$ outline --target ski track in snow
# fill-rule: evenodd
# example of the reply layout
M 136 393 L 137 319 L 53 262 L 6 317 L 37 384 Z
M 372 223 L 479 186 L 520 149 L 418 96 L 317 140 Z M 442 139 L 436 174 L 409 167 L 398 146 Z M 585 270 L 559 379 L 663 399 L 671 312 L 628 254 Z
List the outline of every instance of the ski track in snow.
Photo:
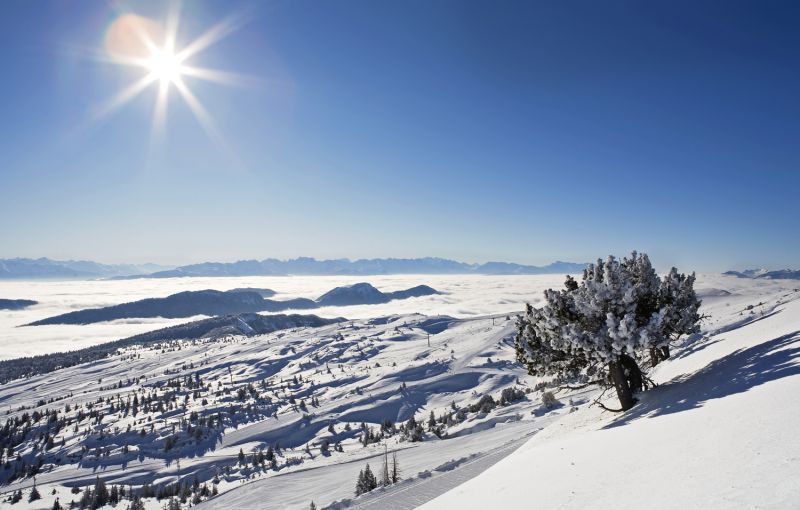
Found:
M 528 437 L 523 437 L 506 446 L 478 455 L 459 464 L 453 468 L 440 473 L 435 473 L 428 477 L 417 477 L 407 483 L 394 487 L 390 487 L 384 491 L 373 491 L 347 508 L 367 510 L 411 510 L 458 486 L 481 473 L 502 459 L 509 455 L 527 441 Z M 336 506 L 331 506 L 329 510 L 334 510 Z

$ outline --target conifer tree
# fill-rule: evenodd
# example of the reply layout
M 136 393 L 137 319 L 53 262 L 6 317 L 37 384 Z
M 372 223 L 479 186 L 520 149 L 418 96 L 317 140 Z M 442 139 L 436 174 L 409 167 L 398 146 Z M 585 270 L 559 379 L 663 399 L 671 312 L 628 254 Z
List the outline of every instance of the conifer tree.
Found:
M 41 496 L 36 486 L 34 485 L 29 496 L 28 501 L 31 502 L 41 499 Z
M 363 470 L 360 470 L 358 475 L 357 480 L 355 491 L 355 495 L 358 496 L 366 492 L 365 488 L 364 479 L 364 474 Z
M 392 483 L 389 471 L 388 454 L 385 450 L 383 458 L 380 476 L 380 485 L 385 487 L 390 485 Z
M 369 464 L 367 463 L 364 470 L 363 478 L 364 482 L 364 486 L 367 492 L 374 490 L 377 486 L 377 480 L 375 476 L 371 470 Z
M 393 452 L 391 469 L 390 474 L 391 481 L 393 484 L 399 482 L 401 478 L 400 475 L 400 470 L 397 458 L 396 452 Z
M 681 275 L 674 269 L 662 280 L 655 272 L 647 255 L 634 252 L 631 257 L 618 260 L 611 256 L 587 267 L 580 283 L 568 276 L 563 290 L 545 290 L 545 305 L 539 309 L 528 306 L 519 321 L 516 342 L 517 357 L 525 365 L 531 375 L 553 375 L 565 379 L 587 377 L 600 384 L 611 383 L 615 388 L 623 411 L 635 405 L 634 393 L 646 389 L 647 381 L 641 369 L 641 361 L 646 353 L 657 358 L 669 356 L 669 342 L 681 335 L 698 331 L 700 302 L 693 291 L 694 276 Z

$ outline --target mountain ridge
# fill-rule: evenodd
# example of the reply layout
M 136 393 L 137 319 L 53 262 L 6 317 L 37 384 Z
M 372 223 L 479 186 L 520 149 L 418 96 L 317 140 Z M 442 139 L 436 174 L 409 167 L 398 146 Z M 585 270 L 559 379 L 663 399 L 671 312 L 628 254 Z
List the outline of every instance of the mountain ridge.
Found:
M 268 258 L 261 260 L 249 259 L 232 262 L 205 262 L 180 266 L 173 266 L 153 264 L 105 264 L 84 260 L 56 260 L 42 257 L 37 259 L 22 258 L 0 259 L 0 279 L 109 279 L 116 280 L 150 278 L 264 276 L 288 276 L 293 275 L 316 276 L 332 276 L 336 275 L 357 276 L 400 274 L 479 274 L 492 275 L 580 273 L 589 264 L 559 261 L 540 266 L 498 261 L 490 261 L 483 263 L 468 263 L 437 257 L 405 258 L 341 259 L 317 259 L 310 257 L 300 257 L 289 259 Z
M 368 283 L 358 283 L 353 285 L 336 287 L 314 300 L 306 298 L 296 298 L 285 300 L 264 299 L 264 295 L 275 295 L 273 290 L 245 288 L 222 291 L 213 290 L 185 291 L 173 294 L 163 298 L 150 298 L 98 308 L 78 310 L 32 322 L 26 326 L 35 326 L 59 324 L 88 324 L 120 319 L 161 317 L 168 318 L 186 318 L 199 315 L 205 315 L 211 317 L 238 314 L 314 309 L 327 306 L 339 306 L 381 304 L 394 300 L 438 294 L 436 290 L 428 286 L 422 285 L 403 290 L 391 292 L 383 292 Z
M 209 262 L 184 266 L 169 270 L 145 274 L 126 276 L 118 279 L 226 276 L 340 275 L 360 276 L 394 274 L 485 274 L 490 275 L 580 273 L 588 263 L 576 263 L 559 261 L 543 266 L 538 266 L 492 261 L 481 264 L 470 264 L 454 260 L 434 257 L 414 258 L 345 259 L 318 260 L 310 257 L 300 257 L 293 259 L 282 260 L 271 258 L 260 260 L 245 260 L 229 263 Z
M 740 278 L 761 279 L 800 279 L 800 270 L 785 269 L 777 270 L 769 270 L 761 268 L 763 269 L 748 269 L 741 271 L 727 271 L 722 274 L 726 275 L 733 276 Z

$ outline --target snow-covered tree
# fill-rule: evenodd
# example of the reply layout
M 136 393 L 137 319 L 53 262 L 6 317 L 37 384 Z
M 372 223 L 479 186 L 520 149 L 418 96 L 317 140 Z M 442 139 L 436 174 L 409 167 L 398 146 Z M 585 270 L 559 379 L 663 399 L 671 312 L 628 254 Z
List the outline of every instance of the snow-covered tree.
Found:
M 545 304 L 540 309 L 527 305 L 526 312 L 519 320 L 516 342 L 517 356 L 532 375 L 552 375 L 566 379 L 587 376 L 601 383 L 610 383 L 615 387 L 622 409 L 627 410 L 635 404 L 633 393 L 645 389 L 646 379 L 642 373 L 640 363 L 646 353 L 664 357 L 668 355 L 669 342 L 681 335 L 697 331 L 700 317 L 697 312 L 700 304 L 693 289 L 694 275 L 684 276 L 674 269 L 662 280 L 656 273 L 647 255 L 634 252 L 630 257 L 619 260 L 611 256 L 587 267 L 580 283 L 568 276 L 563 290 L 545 290 Z
M 380 485 L 385 487 L 391 485 L 392 481 L 391 480 L 389 465 L 388 457 L 388 453 L 384 451 L 384 457 L 383 455 L 380 477 Z
M 367 492 L 365 487 L 364 478 L 364 474 L 363 470 L 360 470 L 358 475 L 357 480 L 355 491 L 355 495 L 358 496 L 366 492 Z
M 694 290 L 695 274 L 687 275 L 679 273 L 674 267 L 662 280 L 659 292 L 659 307 L 663 312 L 662 329 L 661 334 L 670 341 L 676 340 L 682 336 L 699 332 L 699 322 L 701 318 L 699 311 L 700 303 Z M 667 342 L 658 349 L 651 350 L 651 360 L 654 367 L 659 361 L 670 358 L 669 343 Z
M 401 480 L 401 475 L 398 461 L 397 460 L 396 452 L 393 452 L 392 461 L 390 472 L 391 483 L 397 483 Z
M 370 467 L 368 463 L 367 463 L 364 470 L 364 480 L 365 488 L 369 491 L 375 489 L 378 485 L 377 480 Z
M 364 470 L 360 471 L 357 480 L 355 492 L 356 496 L 372 491 L 378 486 L 378 482 L 369 465 L 367 463 Z

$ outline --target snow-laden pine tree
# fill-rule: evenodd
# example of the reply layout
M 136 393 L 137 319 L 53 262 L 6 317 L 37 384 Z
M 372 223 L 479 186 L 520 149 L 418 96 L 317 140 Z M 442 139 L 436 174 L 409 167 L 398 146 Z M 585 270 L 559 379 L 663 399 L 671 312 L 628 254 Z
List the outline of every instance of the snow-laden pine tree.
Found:
M 377 480 L 368 463 L 367 463 L 364 470 L 363 478 L 364 482 L 364 486 L 367 492 L 371 491 L 377 488 L 378 484 Z
M 390 472 L 391 483 L 397 483 L 400 481 L 401 475 L 396 453 L 397 452 L 393 452 L 391 469 Z
M 699 311 L 700 303 L 694 290 L 695 274 L 687 275 L 679 273 L 675 267 L 662 279 L 661 286 L 659 290 L 659 307 L 663 312 L 664 318 L 662 322 L 662 334 L 671 341 L 675 341 L 682 336 L 699 332 L 699 322 L 701 318 Z M 669 341 L 660 348 L 650 353 L 653 367 L 661 360 L 670 358 Z
M 358 473 L 357 481 L 355 489 L 355 495 L 358 496 L 366 492 L 364 484 L 364 475 L 363 470 L 360 470 L 359 475 Z
M 698 331 L 700 302 L 693 290 L 694 275 L 684 276 L 674 269 L 661 280 L 646 255 L 634 252 L 630 257 L 619 260 L 611 256 L 587 267 L 580 283 L 568 276 L 563 290 L 545 290 L 545 304 L 540 309 L 527 305 L 525 314 L 518 320 L 518 334 L 516 340 L 517 357 L 527 367 L 529 374 L 541 376 L 551 375 L 565 380 L 587 376 L 595 382 L 613 384 L 623 411 L 633 406 L 635 392 L 644 389 L 646 380 L 641 372 L 641 362 L 646 354 L 663 358 L 669 356 L 669 342 L 682 335 Z
M 383 457 L 381 470 L 379 484 L 385 487 L 391 485 L 392 481 L 391 480 L 389 469 L 388 453 L 386 450 Z

